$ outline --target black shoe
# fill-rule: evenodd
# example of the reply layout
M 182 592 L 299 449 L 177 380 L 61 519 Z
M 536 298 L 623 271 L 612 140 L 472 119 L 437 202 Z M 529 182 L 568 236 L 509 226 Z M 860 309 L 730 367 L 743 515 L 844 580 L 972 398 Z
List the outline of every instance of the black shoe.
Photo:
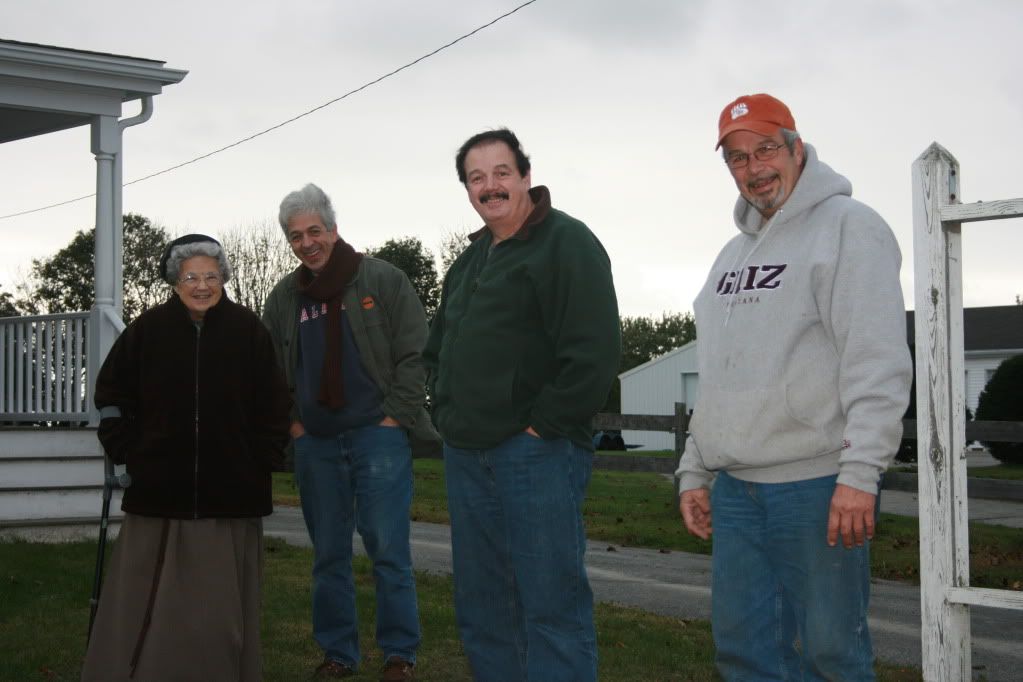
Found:
M 311 679 L 317 680 L 338 679 L 355 676 L 355 670 L 343 663 L 325 657 L 323 662 L 318 666 L 313 674 Z
M 379 680 L 382 682 L 412 682 L 414 679 L 414 664 L 397 656 L 390 656 L 384 664 Z

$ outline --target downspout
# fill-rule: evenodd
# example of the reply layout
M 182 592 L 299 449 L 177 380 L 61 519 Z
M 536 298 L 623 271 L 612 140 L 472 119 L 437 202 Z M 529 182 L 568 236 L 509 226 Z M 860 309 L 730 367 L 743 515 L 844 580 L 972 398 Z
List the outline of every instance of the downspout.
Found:
M 123 214 L 122 210 L 123 176 L 123 144 L 121 144 L 115 160 L 113 171 L 113 178 L 115 190 L 114 203 L 114 214 L 117 219 L 114 235 L 114 253 L 121 256 L 114 261 L 114 285 L 115 297 L 114 306 L 118 314 L 123 317 Z M 144 96 L 141 101 L 141 110 L 138 115 L 128 118 L 122 119 L 117 122 L 120 137 L 123 141 L 123 131 L 127 128 L 146 122 L 151 118 L 153 111 L 153 96 Z
M 122 131 L 126 128 L 134 126 L 148 121 L 152 114 L 153 108 L 151 95 L 147 95 L 142 98 L 142 109 L 140 113 L 133 117 L 119 120 L 118 125 Z

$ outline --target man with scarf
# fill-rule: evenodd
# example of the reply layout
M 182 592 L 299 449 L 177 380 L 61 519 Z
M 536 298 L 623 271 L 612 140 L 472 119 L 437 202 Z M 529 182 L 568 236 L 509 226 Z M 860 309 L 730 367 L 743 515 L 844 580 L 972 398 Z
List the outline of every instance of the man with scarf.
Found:
M 377 602 L 376 638 L 385 662 L 380 680 L 412 680 L 420 633 L 409 539 L 413 472 L 409 439 L 438 440 L 424 406 L 425 376 L 420 354 L 427 337 L 427 322 L 422 304 L 404 272 L 386 262 L 359 254 L 339 236 L 331 199 L 317 185 L 309 184 L 282 199 L 278 220 L 301 266 L 280 281 L 267 298 L 263 315 L 294 397 L 291 431 L 294 449 L 294 467 L 304 518 L 314 547 L 313 584 L 313 631 L 325 657 L 313 676 L 320 680 L 354 676 L 360 661 L 352 559 L 353 531 L 357 529 L 373 563 Z

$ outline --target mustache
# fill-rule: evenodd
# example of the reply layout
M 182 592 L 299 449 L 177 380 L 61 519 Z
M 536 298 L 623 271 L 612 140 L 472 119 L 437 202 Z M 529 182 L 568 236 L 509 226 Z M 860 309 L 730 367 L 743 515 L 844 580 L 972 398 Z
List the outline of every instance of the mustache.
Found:
M 509 195 L 507 192 L 498 191 L 494 192 L 488 192 L 480 195 L 479 199 L 483 204 L 489 201 L 493 198 L 497 198 L 505 200 L 509 200 Z

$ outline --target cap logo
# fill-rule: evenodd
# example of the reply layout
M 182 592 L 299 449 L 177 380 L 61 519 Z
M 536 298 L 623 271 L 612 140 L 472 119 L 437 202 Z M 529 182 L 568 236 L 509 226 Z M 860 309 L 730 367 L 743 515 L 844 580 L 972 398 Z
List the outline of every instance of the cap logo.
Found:
M 730 114 L 733 121 L 736 119 L 748 114 L 749 110 L 747 105 L 745 102 L 741 102 L 732 107 Z

